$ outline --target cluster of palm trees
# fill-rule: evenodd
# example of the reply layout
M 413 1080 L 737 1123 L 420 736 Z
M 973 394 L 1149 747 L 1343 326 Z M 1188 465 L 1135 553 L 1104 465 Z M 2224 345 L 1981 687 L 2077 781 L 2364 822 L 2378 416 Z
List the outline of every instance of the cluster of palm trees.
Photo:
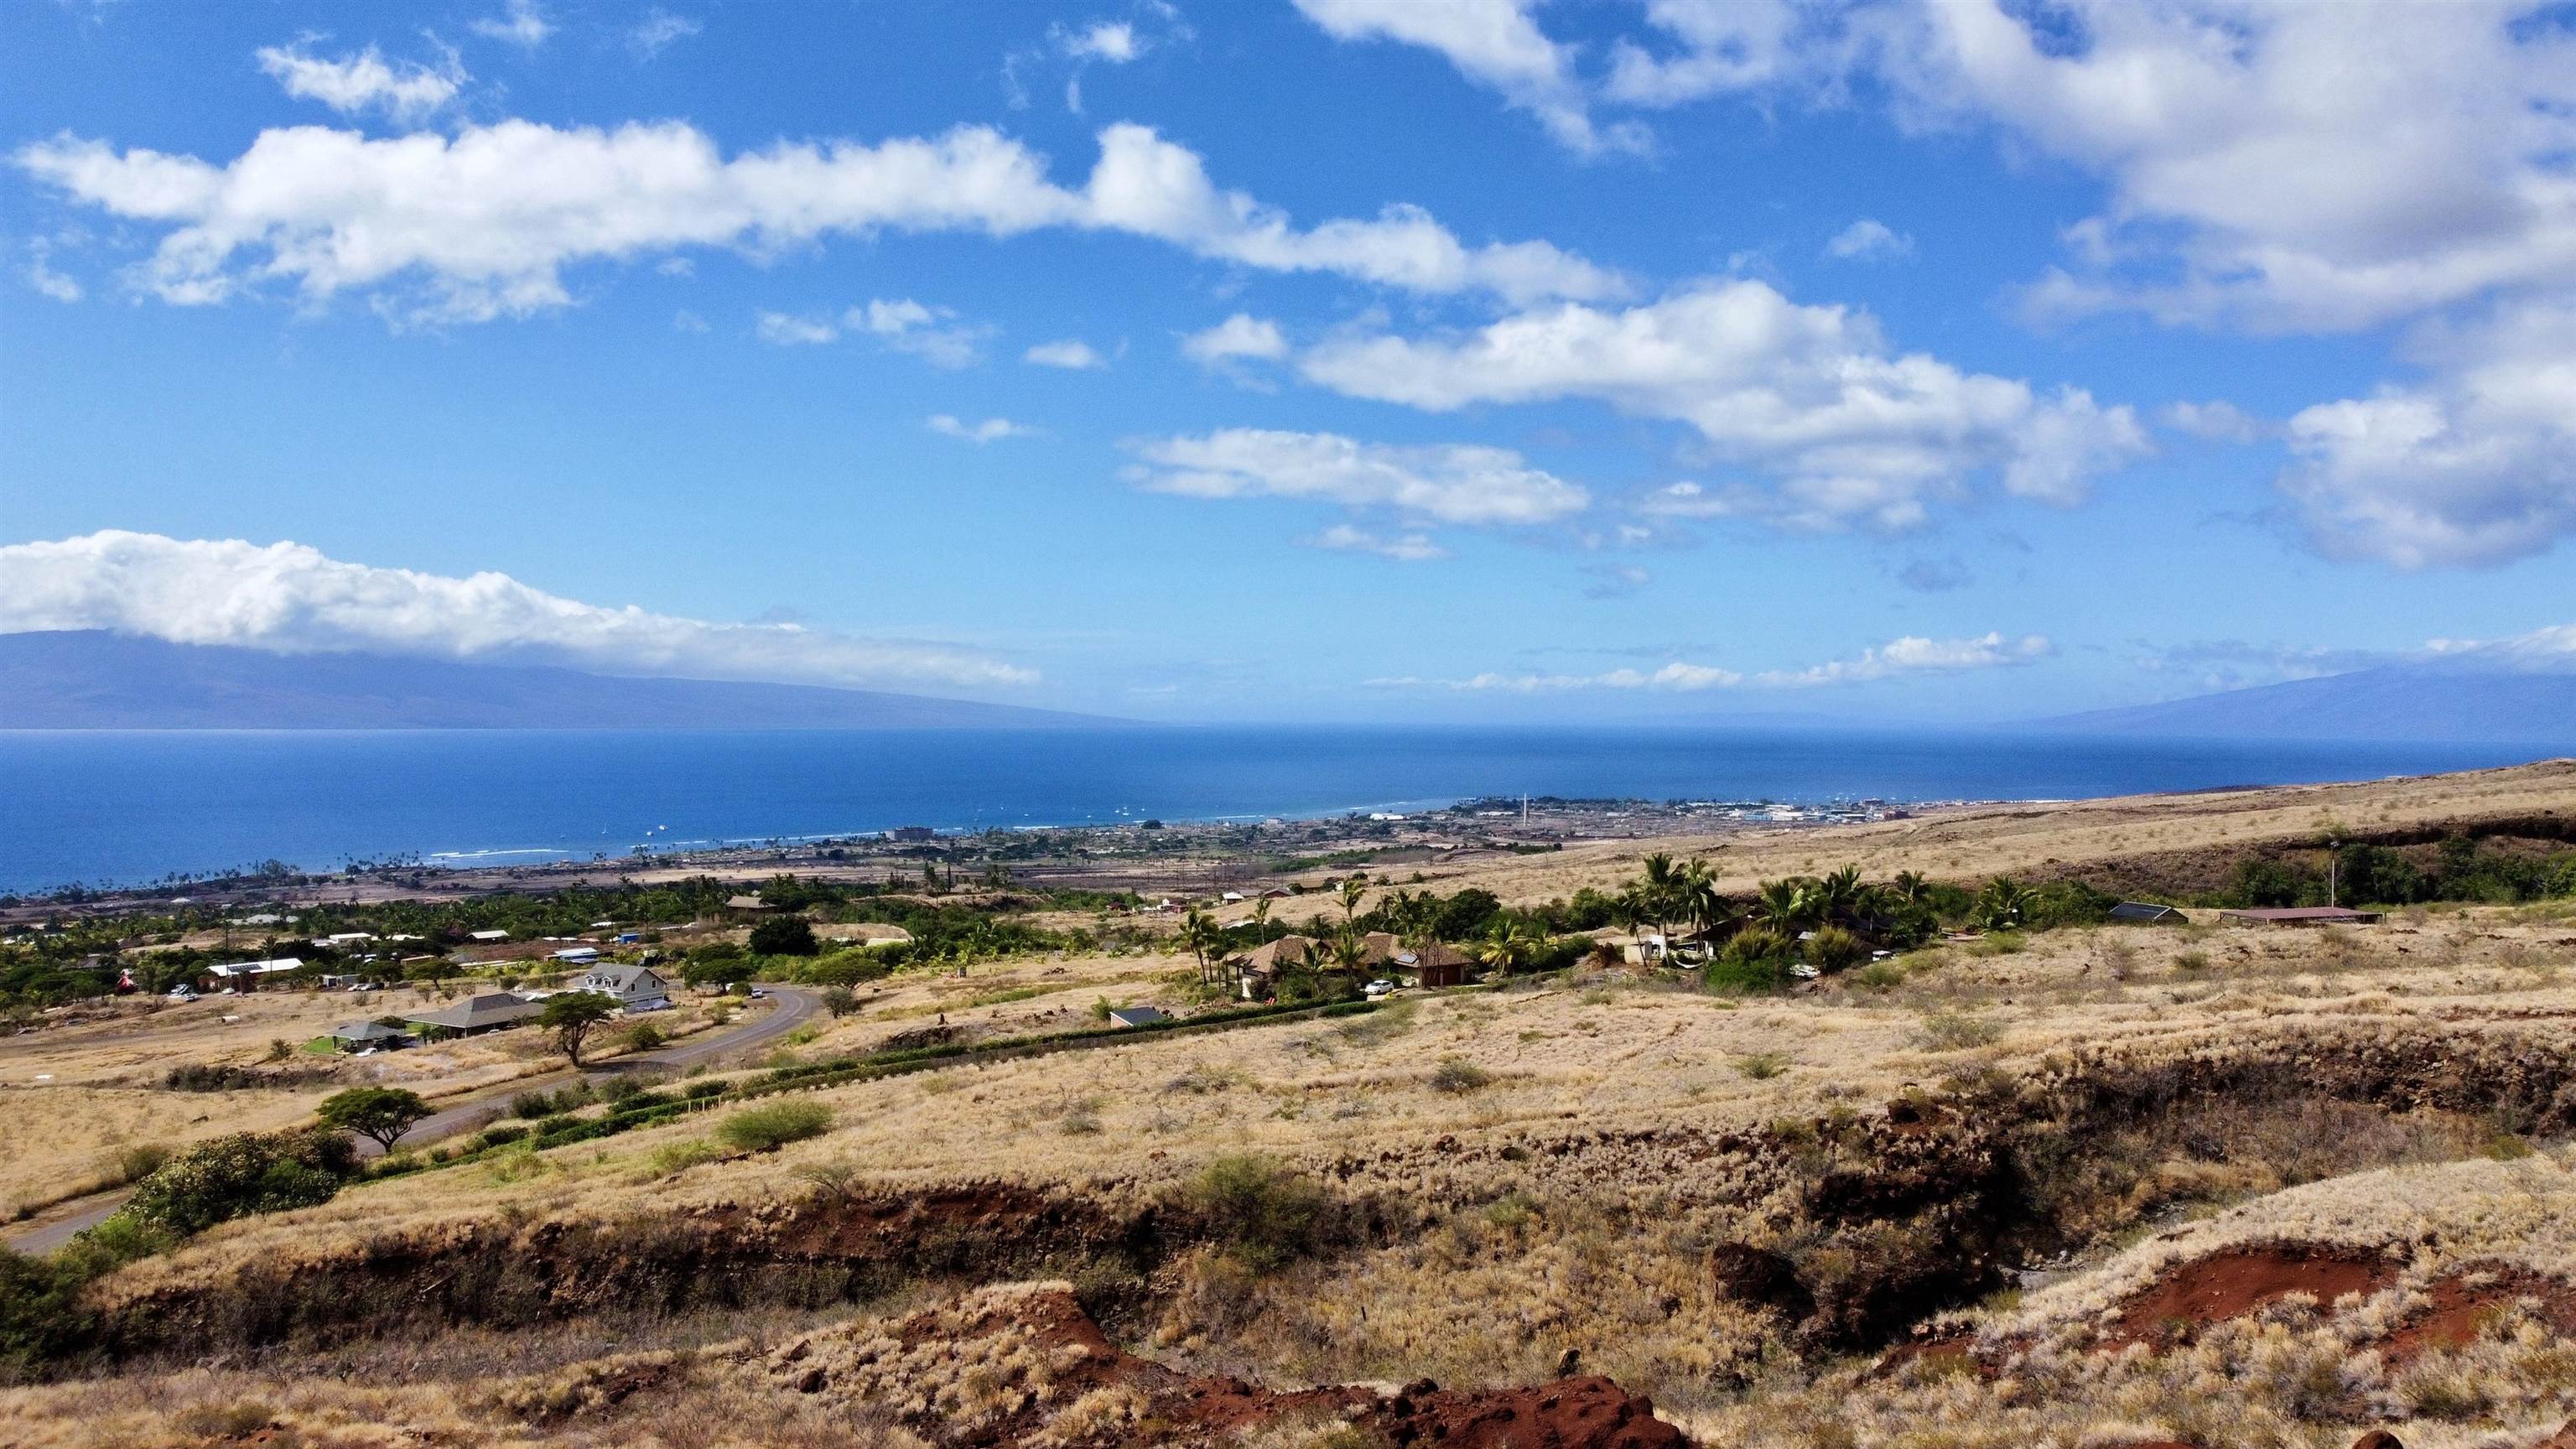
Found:
M 1661 851 L 1646 858 L 1641 875 L 1614 899 L 1618 920 L 1633 933 L 1649 923 L 1666 942 L 1674 940 L 1673 926 L 1678 922 L 1703 949 L 1742 932 L 1761 931 L 1782 942 L 1794 941 L 1805 933 L 1837 929 L 1865 938 L 1884 938 L 1903 921 L 1928 921 L 1930 884 L 1919 872 L 1902 872 L 1886 882 L 1865 882 L 1857 866 L 1848 865 L 1824 875 L 1763 881 L 1752 896 L 1739 902 L 1719 892 L 1710 866 L 1698 857 L 1680 862 Z M 2004 903 L 2015 911 L 2027 905 L 2027 891 Z

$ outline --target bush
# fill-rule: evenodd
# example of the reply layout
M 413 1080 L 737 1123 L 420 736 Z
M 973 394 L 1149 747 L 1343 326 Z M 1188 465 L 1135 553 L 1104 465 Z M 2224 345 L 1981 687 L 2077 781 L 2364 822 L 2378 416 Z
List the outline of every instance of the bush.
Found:
M 529 1128 L 514 1124 L 502 1124 L 487 1128 L 476 1137 L 475 1145 L 479 1150 L 503 1146 L 519 1141 L 528 1135 Z
M 836 1019 L 846 1016 L 857 1009 L 857 999 L 845 985 L 834 985 L 819 994 L 821 1003 L 829 1014 Z
M 702 1139 L 688 1139 L 657 1146 L 648 1157 L 648 1166 L 656 1175 L 670 1175 L 718 1158 L 721 1154 L 714 1145 Z
M 1851 931 L 1835 925 L 1826 925 L 1816 929 L 1804 944 L 1806 958 L 1821 974 L 1832 975 L 1848 969 L 1866 959 L 1869 951 L 1867 944 Z
M 172 1149 L 163 1143 L 129 1144 L 113 1150 L 108 1157 L 105 1175 L 113 1185 L 128 1185 L 141 1181 L 167 1163 L 173 1155 Z
M 810 957 L 817 955 L 820 947 L 810 924 L 802 916 L 779 916 L 763 920 L 753 927 L 749 939 L 749 950 L 756 955 Z
M 810 1102 L 779 1102 L 746 1109 L 729 1118 L 717 1128 L 716 1135 L 725 1144 L 741 1151 L 770 1151 L 788 1143 L 820 1136 L 829 1129 L 833 1115 L 829 1106 Z
M 1455 1095 L 1471 1093 L 1489 1084 L 1493 1074 L 1461 1057 L 1452 1055 L 1442 1059 L 1430 1077 L 1430 1084 L 1435 1090 Z
M 1327 1203 L 1321 1188 L 1289 1167 L 1256 1153 L 1222 1155 L 1210 1161 L 1188 1189 L 1189 1206 L 1244 1265 L 1266 1272 L 1313 1250 Z
M 718 1080 L 698 1080 L 690 1083 L 685 1089 L 684 1094 L 687 1099 L 695 1101 L 708 1099 L 721 1095 L 728 1089 L 726 1083 Z
M 306 1129 L 272 1134 L 236 1134 L 199 1145 L 154 1172 L 139 1185 L 121 1212 L 140 1224 L 183 1238 L 233 1218 L 312 1205 L 328 1200 L 356 1167 L 355 1147 L 338 1131 Z
M 1787 980 L 1793 945 L 1786 937 L 1765 927 L 1744 930 L 1731 937 L 1703 972 L 1703 982 L 1710 991 L 1740 994 L 1778 990 Z
M 620 1036 L 621 1044 L 630 1052 L 645 1052 L 657 1049 L 665 1045 L 667 1038 L 660 1028 L 651 1022 L 637 1022 L 626 1029 Z

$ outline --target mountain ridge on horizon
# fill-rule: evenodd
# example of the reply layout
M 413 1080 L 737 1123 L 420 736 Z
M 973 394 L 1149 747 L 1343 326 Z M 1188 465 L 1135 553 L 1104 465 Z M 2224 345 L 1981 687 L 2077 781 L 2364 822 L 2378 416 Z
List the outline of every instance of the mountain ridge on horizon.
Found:
M 2203 737 L 2576 744 L 2576 672 L 2498 667 L 2493 661 L 2465 660 L 2386 664 L 2355 671 L 2191 696 L 2161 702 L 2068 714 L 2030 721 L 2034 726 L 2065 732 Z
M 100 630 L 0 633 L 0 729 L 232 729 L 725 728 L 796 729 L 1080 728 L 1128 721 L 1034 708 L 816 685 L 603 675 L 552 665 L 480 664 L 366 653 L 278 654 L 238 646 L 185 644 Z

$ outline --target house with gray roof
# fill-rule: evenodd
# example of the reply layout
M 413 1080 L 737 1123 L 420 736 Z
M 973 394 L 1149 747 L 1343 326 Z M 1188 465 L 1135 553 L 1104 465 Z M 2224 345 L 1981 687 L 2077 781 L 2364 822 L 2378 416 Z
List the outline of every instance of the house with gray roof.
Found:
M 507 992 L 479 994 L 435 1011 L 417 1012 L 405 1018 L 408 1023 L 423 1030 L 448 1035 L 472 1035 L 516 1025 L 536 1017 L 544 1010 L 542 1004 Z

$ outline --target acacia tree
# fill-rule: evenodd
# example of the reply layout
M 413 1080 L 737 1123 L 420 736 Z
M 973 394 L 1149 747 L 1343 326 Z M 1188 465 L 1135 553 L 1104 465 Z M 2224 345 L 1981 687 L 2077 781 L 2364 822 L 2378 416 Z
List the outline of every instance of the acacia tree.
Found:
M 539 1025 L 553 1032 L 556 1045 L 574 1069 L 581 1067 L 581 1053 L 586 1037 L 594 1027 L 608 1020 L 615 1013 L 615 1007 L 606 996 L 591 992 L 566 992 L 549 998 L 539 1018 Z
M 378 1087 L 362 1087 L 342 1091 L 325 1100 L 316 1111 L 322 1125 L 373 1139 L 386 1151 L 414 1124 L 432 1114 L 432 1110 L 421 1096 L 410 1090 Z

